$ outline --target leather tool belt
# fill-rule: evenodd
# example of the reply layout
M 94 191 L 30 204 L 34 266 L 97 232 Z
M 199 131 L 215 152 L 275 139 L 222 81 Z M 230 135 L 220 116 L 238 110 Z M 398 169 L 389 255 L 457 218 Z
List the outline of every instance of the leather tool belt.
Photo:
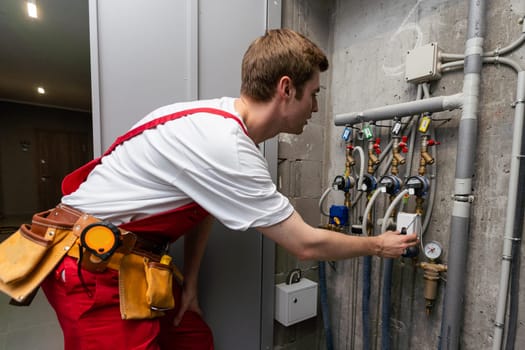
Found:
M 14 233 L 0 244 L 0 290 L 10 296 L 14 305 L 29 305 L 42 282 L 66 254 L 77 259 L 82 268 L 94 272 L 103 272 L 107 267 L 119 271 L 119 290 L 121 315 L 123 319 L 145 319 L 163 316 L 165 311 L 175 307 L 172 289 L 173 285 L 173 276 L 182 284 L 182 275 L 166 253 L 167 244 L 160 242 L 148 240 L 129 231 L 119 230 L 118 239 L 113 250 L 106 255 L 100 255 L 82 245 L 80 238 L 89 225 L 101 223 L 99 219 L 81 212 L 60 203 L 56 208 L 35 214 L 30 225 L 24 224 Z

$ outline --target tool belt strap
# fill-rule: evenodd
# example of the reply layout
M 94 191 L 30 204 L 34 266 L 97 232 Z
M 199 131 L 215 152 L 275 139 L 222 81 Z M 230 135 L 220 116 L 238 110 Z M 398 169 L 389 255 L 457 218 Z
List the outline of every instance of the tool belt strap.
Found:
M 0 244 L 0 290 L 13 298 L 13 302 L 19 305 L 28 305 L 31 301 L 43 280 L 66 254 L 79 259 L 81 255 L 79 240 L 80 234 L 87 225 L 101 221 L 96 218 L 64 205 L 60 204 L 56 208 L 35 214 L 30 225 L 24 224 L 14 233 Z M 87 261 L 86 266 L 96 271 L 102 271 L 107 267 L 122 272 L 122 262 L 127 260 L 128 266 L 123 269 L 128 270 L 131 261 L 136 262 L 141 261 L 148 266 L 170 271 L 181 284 L 183 276 L 171 261 L 163 263 L 168 256 L 161 256 L 166 252 L 159 248 L 164 246 L 157 241 L 153 241 L 140 237 L 131 232 L 120 230 L 122 242 L 112 255 L 102 262 L 87 254 L 83 257 L 82 262 Z M 153 271 L 153 278 L 157 278 L 156 271 Z M 156 308 L 163 309 L 162 305 Z M 155 290 L 150 293 L 156 294 Z M 127 318 L 136 316 L 126 316 Z

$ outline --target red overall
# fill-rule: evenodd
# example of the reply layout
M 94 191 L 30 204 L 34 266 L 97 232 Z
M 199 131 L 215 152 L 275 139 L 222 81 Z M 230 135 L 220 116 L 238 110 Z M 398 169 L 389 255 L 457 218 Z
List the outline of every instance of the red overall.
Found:
M 86 270 L 81 271 L 86 286 L 94 292 L 92 297 L 88 296 L 85 288 L 78 276 L 76 259 L 66 256 L 53 273 L 43 282 L 42 287 L 50 303 L 55 310 L 64 334 L 64 346 L 66 350 L 158 350 L 162 349 L 213 350 L 213 340 L 211 330 L 198 314 L 190 311 L 186 312 L 181 322 L 177 327 L 173 327 L 173 320 L 177 312 L 177 307 L 160 318 L 144 320 L 122 320 L 120 314 L 118 284 L 118 274 L 116 270 L 108 269 L 102 273 L 92 273 Z M 166 238 L 173 242 L 206 217 L 208 213 L 195 202 L 182 207 L 119 226 L 142 236 L 153 236 Z M 238 118 L 224 111 L 210 108 L 198 108 L 167 115 L 149 122 L 130 131 L 116 140 L 103 156 L 93 160 L 65 177 L 62 186 L 62 193 L 67 194 L 74 192 L 86 178 L 93 168 L 100 163 L 102 157 L 112 152 L 118 145 L 148 129 L 171 120 L 197 113 L 211 113 L 236 120 L 246 133 L 245 127 Z M 174 282 L 174 293 L 176 305 L 180 305 L 181 288 Z

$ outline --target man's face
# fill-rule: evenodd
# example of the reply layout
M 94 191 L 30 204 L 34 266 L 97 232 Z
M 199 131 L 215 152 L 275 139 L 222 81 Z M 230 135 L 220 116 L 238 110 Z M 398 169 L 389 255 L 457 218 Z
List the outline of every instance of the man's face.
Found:
M 302 133 L 304 127 L 307 123 L 307 120 L 311 118 L 313 112 L 318 112 L 318 106 L 317 95 L 320 90 L 320 75 L 319 71 L 315 71 L 311 79 L 307 81 L 303 88 L 303 93 L 300 99 L 297 98 L 297 91 L 294 87 L 294 95 L 290 102 L 287 117 L 286 130 L 282 131 L 289 133 L 298 134 Z

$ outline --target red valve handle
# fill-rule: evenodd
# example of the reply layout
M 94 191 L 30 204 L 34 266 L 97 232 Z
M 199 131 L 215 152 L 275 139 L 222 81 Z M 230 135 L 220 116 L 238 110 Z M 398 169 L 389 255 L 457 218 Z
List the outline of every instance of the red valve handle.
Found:
M 440 142 L 436 141 L 437 140 L 430 139 L 429 141 L 428 139 L 427 146 L 441 145 L 440 144 Z
M 402 141 L 398 143 L 399 150 L 400 149 L 403 153 L 407 153 L 408 151 L 407 143 L 408 137 L 406 136 L 402 136 L 401 140 Z
M 381 153 L 380 144 L 380 138 L 376 138 L 375 142 L 373 146 L 374 149 L 376 154 L 379 155 Z

